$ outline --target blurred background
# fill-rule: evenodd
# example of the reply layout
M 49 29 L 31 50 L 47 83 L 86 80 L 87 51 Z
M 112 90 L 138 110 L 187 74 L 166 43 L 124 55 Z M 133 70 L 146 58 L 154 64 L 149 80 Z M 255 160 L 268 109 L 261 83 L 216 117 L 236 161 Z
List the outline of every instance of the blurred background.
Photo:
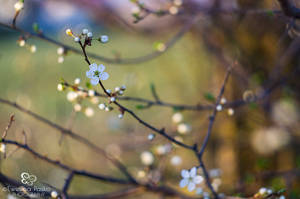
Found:
M 150 87 L 154 84 L 161 101 L 192 105 L 213 103 L 213 98 L 217 96 L 229 64 L 238 62 L 226 87 L 225 97 L 228 102 L 244 99 L 263 92 L 269 86 L 280 80 L 280 85 L 262 100 L 229 110 L 221 111 L 218 115 L 204 160 L 211 173 L 218 173 L 214 179 L 218 192 L 228 195 L 250 196 L 257 192 L 260 187 L 268 187 L 277 190 L 285 188 L 289 198 L 300 198 L 299 171 L 300 167 L 299 84 L 299 54 L 295 53 L 286 61 L 281 59 L 293 41 L 298 37 L 297 22 L 269 10 L 280 10 L 277 1 L 226 0 L 218 2 L 207 0 L 188 0 L 177 6 L 178 12 L 171 11 L 174 2 L 165 0 L 142 1 L 153 10 L 162 9 L 173 13 L 162 16 L 149 15 L 137 23 L 133 23 L 135 19 L 132 15 L 138 11 L 136 5 L 130 1 L 120 0 L 72 0 L 25 0 L 24 8 L 17 19 L 17 27 L 33 33 L 33 24 L 38 24 L 39 30 L 48 37 L 79 49 L 79 45 L 64 33 L 67 28 L 71 28 L 74 33 L 79 34 L 83 28 L 88 28 L 94 36 L 109 35 L 109 42 L 105 44 L 95 41 L 91 47 L 87 47 L 87 51 L 113 59 L 134 58 L 161 51 L 158 44 L 163 45 L 196 16 L 197 21 L 176 43 L 156 58 L 140 63 L 123 64 L 107 63 L 91 58 L 92 62 L 105 65 L 110 78 L 104 82 L 107 88 L 113 89 L 117 86 L 126 85 L 125 96 L 140 97 L 153 100 Z M 82 56 L 69 51 L 62 57 L 56 53 L 60 47 L 35 38 L 27 38 L 25 46 L 20 47 L 20 37 L 25 35 L 0 25 L 0 98 L 12 101 L 65 127 L 73 130 L 122 160 L 133 174 L 140 179 L 153 178 L 157 181 L 163 182 L 179 190 L 180 171 L 195 166 L 197 161 L 192 153 L 184 149 L 170 145 L 164 138 L 157 136 L 151 141 L 147 139 L 152 132 L 141 125 L 126 113 L 123 119 L 118 119 L 118 109 L 108 112 L 100 110 L 97 105 L 108 100 L 104 98 L 84 99 L 80 112 L 74 112 L 74 103 L 67 99 L 68 90 L 60 92 L 56 89 L 62 78 L 72 85 L 76 78 L 80 78 L 80 84 L 83 88 L 88 80 L 84 73 L 89 69 Z M 67 137 L 62 138 L 59 132 L 7 105 L 0 104 L 0 128 L 5 130 L 10 114 L 14 113 L 16 121 L 9 132 L 7 139 L 22 141 L 22 130 L 26 132 L 29 146 L 53 159 L 57 159 L 76 168 L 119 177 L 123 175 L 101 156 L 86 147 Z M 170 108 L 154 106 L 148 109 L 141 109 L 141 103 L 122 101 L 120 102 L 135 111 L 141 118 L 159 128 L 165 127 L 167 132 L 178 137 L 188 144 L 192 144 L 196 141 L 201 144 L 207 130 L 209 111 L 181 111 Z M 23 150 L 19 150 L 6 159 L 1 159 L 1 172 L 18 180 L 22 172 L 28 172 L 37 176 L 39 184 L 46 183 L 61 189 L 67 176 L 66 172 L 34 158 Z M 104 193 L 116 190 L 122 186 L 107 184 L 76 176 L 69 192 L 75 194 L 89 194 Z M 0 0 L 0 23 L 11 24 L 15 12 L 14 5 L 17 0 Z M 155 161 L 149 167 L 143 160 L 143 151 L 150 151 Z M 159 196 L 148 193 L 142 198 L 151 198 Z M 15 146 L 7 146 L 7 151 L 13 151 Z M 206 13 L 214 6 L 218 6 L 216 10 Z M 94 87 L 97 91 L 102 92 L 100 88 Z M 0 192 L 4 198 L 7 193 Z M 282 68 L 277 63 L 284 63 Z M 278 75 L 275 68 L 280 68 Z

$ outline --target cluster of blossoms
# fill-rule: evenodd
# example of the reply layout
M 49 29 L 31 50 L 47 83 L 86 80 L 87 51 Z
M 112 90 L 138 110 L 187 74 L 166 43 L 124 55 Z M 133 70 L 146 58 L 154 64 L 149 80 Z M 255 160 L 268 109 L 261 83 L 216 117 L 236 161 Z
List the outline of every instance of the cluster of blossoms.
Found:
M 190 125 L 186 123 L 183 122 L 183 115 L 179 112 L 178 112 L 174 114 L 173 113 L 172 120 L 177 126 L 177 131 L 178 133 L 183 135 L 186 134 L 190 133 L 192 129 Z
M 81 33 L 79 35 L 75 35 L 72 31 L 71 29 L 67 29 L 66 32 L 67 35 L 73 37 L 75 42 L 80 42 L 83 38 L 84 40 L 84 44 L 87 45 L 91 46 L 91 43 L 93 39 L 93 33 L 89 31 L 89 30 L 85 28 L 86 29 L 83 29 Z M 109 39 L 107 35 L 102 35 L 96 39 L 102 43 L 107 43 Z
M 196 167 L 194 167 L 189 170 L 185 170 L 185 169 L 181 171 L 181 175 L 182 179 L 179 184 L 180 187 L 183 188 L 187 187 L 188 191 L 193 192 L 191 191 L 196 191 L 197 196 L 198 195 L 201 195 L 204 199 L 208 199 L 211 197 L 210 196 L 209 192 L 204 191 L 205 184 L 202 182 L 204 182 L 204 178 L 200 173 L 199 175 L 198 168 Z M 215 191 L 218 191 L 218 189 L 222 182 L 220 178 L 221 173 L 219 169 L 213 169 L 209 171 L 209 177 L 211 178 L 212 182 L 213 183 L 211 183 Z M 221 196 L 224 194 L 218 194 Z
M 222 97 L 220 101 L 220 105 L 219 103 L 216 107 L 217 112 L 218 111 L 222 111 L 223 110 L 223 106 L 227 103 L 227 101 L 225 97 Z M 227 113 L 229 116 L 235 115 L 234 114 L 234 109 L 233 108 L 228 108 Z
M 31 53 L 35 53 L 37 49 L 38 48 L 34 45 L 31 45 L 26 43 L 26 38 L 23 36 L 21 36 L 18 40 L 17 42 L 20 47 L 24 47 L 30 51 Z
M 81 81 L 79 77 L 74 80 L 74 85 L 70 86 L 71 85 L 65 86 L 67 85 L 63 82 L 58 84 L 57 86 L 57 90 L 59 91 L 63 91 L 67 89 L 70 91 L 67 94 L 67 100 L 71 102 L 73 105 L 74 111 L 79 112 L 84 112 L 85 116 L 92 117 L 94 114 L 94 110 L 92 107 L 83 105 L 83 100 L 87 99 L 93 104 L 97 105 L 100 110 L 110 111 L 114 109 L 111 105 L 111 104 L 116 101 L 117 97 L 123 95 L 125 90 L 126 90 L 126 86 L 124 85 L 115 88 L 113 92 L 107 88 L 106 92 L 110 94 L 109 100 L 108 103 L 99 103 L 100 99 L 99 100 L 99 96 L 96 96 L 96 92 L 89 86 L 89 90 L 85 90 L 84 88 L 80 86 Z M 123 118 L 124 112 L 125 111 L 120 110 L 121 113 L 118 116 L 120 119 Z M 86 84 L 89 85 L 89 83 Z
M 259 189 L 258 194 L 257 192 L 254 196 L 254 199 L 265 199 L 269 198 L 280 199 L 285 199 L 285 196 L 275 192 L 271 189 L 263 187 Z
M 60 47 L 57 49 L 58 59 L 58 63 L 63 63 L 64 61 L 64 56 L 65 56 L 67 52 L 65 48 L 64 47 Z
M 124 85 L 123 85 L 119 87 L 115 87 L 114 91 L 113 91 L 109 89 L 106 90 L 106 92 L 110 95 L 109 100 L 110 101 L 106 104 L 107 103 L 102 103 L 98 105 L 99 109 L 102 110 L 109 111 L 113 110 L 113 107 L 110 105 L 114 102 L 115 102 L 118 96 L 122 96 L 123 95 L 125 90 L 126 90 L 126 86 Z M 122 119 L 124 115 L 124 111 L 122 110 L 120 110 L 121 113 L 117 116 L 121 119 Z

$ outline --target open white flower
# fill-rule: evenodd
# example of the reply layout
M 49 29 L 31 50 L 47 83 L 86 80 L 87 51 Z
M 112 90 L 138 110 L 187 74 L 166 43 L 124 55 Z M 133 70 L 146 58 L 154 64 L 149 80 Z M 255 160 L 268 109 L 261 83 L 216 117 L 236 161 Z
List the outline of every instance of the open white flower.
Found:
M 97 85 L 99 82 L 99 80 L 107 80 L 109 78 L 109 74 L 105 72 L 104 73 L 105 67 L 105 66 L 101 64 L 98 67 L 96 63 L 94 63 L 89 66 L 90 70 L 86 72 L 86 76 L 91 79 L 90 81 L 92 85 Z
M 192 191 L 196 188 L 196 185 L 202 183 L 203 181 L 204 180 L 202 176 L 198 175 L 197 174 L 197 168 L 195 167 L 193 167 L 190 171 L 186 170 L 182 170 L 181 173 L 182 178 L 183 178 L 180 182 L 180 187 L 182 188 L 187 186 L 189 191 L 191 192 Z

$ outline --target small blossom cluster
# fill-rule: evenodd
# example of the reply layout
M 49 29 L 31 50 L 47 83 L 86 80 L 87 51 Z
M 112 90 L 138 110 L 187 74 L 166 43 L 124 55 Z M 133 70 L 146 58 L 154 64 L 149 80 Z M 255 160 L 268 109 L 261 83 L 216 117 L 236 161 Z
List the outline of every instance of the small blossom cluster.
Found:
M 182 5 L 183 1 L 182 3 L 182 0 L 173 0 L 172 3 L 172 4 L 169 8 L 169 13 L 172 15 L 177 15 L 179 11 L 179 9 Z
M 272 196 L 272 198 L 276 199 L 285 199 L 285 196 L 275 192 L 271 189 L 263 187 L 259 189 L 258 194 L 257 192 L 254 196 L 255 199 L 262 199 L 271 198 L 270 196 Z
M 64 57 L 67 53 L 67 50 L 63 47 L 59 47 L 57 50 L 58 57 L 58 61 L 57 59 L 58 63 L 63 63 L 64 61 Z
M 24 47 L 30 51 L 31 53 L 35 53 L 37 49 L 36 45 L 33 45 L 27 44 L 26 39 L 24 36 L 22 36 L 17 40 L 17 44 L 21 47 Z
M 183 116 L 180 112 L 176 112 L 178 113 L 173 114 L 172 118 L 173 124 L 174 122 L 177 126 L 177 132 L 182 135 L 188 134 L 192 129 L 190 125 L 186 123 L 183 122 Z
M 77 42 L 81 42 L 83 39 L 85 45 L 91 46 L 92 44 L 93 37 L 93 33 L 88 30 L 89 29 L 84 28 L 81 33 L 77 35 L 73 33 L 71 29 L 67 29 L 66 32 L 67 35 L 73 37 L 74 41 Z M 109 41 L 109 37 L 106 35 L 102 35 L 96 39 L 102 43 L 107 43 Z
M 227 99 L 224 97 L 222 97 L 220 101 L 220 105 L 219 103 L 216 107 L 216 110 L 220 112 L 221 111 L 223 110 L 223 106 L 227 103 Z M 232 108 L 228 108 L 227 113 L 229 116 L 233 116 L 234 114 L 234 109 Z
M 102 103 L 98 105 L 99 109 L 102 110 L 109 111 L 113 110 L 113 107 L 110 105 L 115 102 L 118 96 L 122 96 L 123 95 L 125 90 L 126 90 L 126 86 L 124 85 L 123 85 L 119 87 L 115 87 L 114 91 L 113 91 L 109 89 L 106 90 L 106 94 L 107 93 L 110 95 L 109 100 L 110 101 L 106 104 L 107 103 Z M 120 114 L 117 116 L 121 119 L 123 118 L 124 114 L 124 110 L 120 110 Z

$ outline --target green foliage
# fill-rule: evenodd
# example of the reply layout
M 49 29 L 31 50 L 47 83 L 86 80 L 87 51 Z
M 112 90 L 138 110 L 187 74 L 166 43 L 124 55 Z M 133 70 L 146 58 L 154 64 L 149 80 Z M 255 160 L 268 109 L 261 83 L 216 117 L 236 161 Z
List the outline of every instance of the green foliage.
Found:
M 208 92 L 206 93 L 204 93 L 204 98 L 209 101 L 211 102 L 215 102 L 216 99 L 215 98 L 213 94 Z

